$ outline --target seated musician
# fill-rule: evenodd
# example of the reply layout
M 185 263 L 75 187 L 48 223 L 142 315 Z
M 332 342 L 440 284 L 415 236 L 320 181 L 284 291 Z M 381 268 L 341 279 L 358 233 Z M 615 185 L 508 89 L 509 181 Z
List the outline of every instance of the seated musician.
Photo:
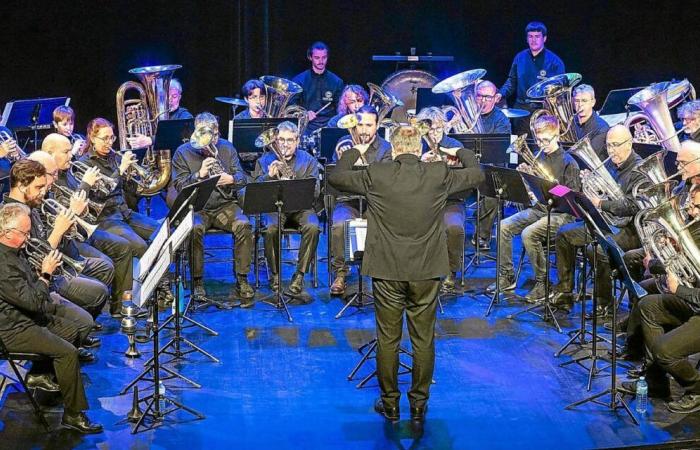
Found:
M 348 85 L 343 89 L 337 109 L 337 114 L 330 119 L 327 124 L 328 127 L 337 127 L 338 120 L 342 117 L 348 114 L 355 113 L 369 102 L 369 96 L 364 88 L 359 85 Z
M 40 270 L 35 270 L 20 249 L 25 245 L 32 227 L 29 207 L 20 203 L 13 203 L 0 206 L 0 256 L 3 262 L 0 266 L 0 337 L 9 352 L 28 352 L 41 354 L 50 358 L 57 382 L 53 380 L 50 367 L 36 361 L 26 378 L 28 387 L 51 391 L 61 391 L 64 403 L 62 426 L 84 433 L 102 433 L 102 426 L 89 420 L 84 412 L 89 406 L 86 398 L 81 376 L 77 346 L 86 336 L 91 328 L 75 320 L 75 313 L 78 308 L 49 294 L 49 286 L 52 276 L 60 264 L 59 252 L 49 253 L 41 262 Z
M 79 253 L 84 256 L 102 258 L 106 255 L 112 262 L 114 266 L 114 277 L 112 284 L 110 303 L 110 312 L 116 316 L 120 314 L 119 306 L 124 292 L 132 290 L 133 282 L 133 259 L 129 247 L 129 243 L 126 239 L 104 230 L 98 229 L 88 238 L 87 242 L 76 242 Z M 90 167 L 79 181 L 71 174 L 71 164 L 72 156 L 70 143 L 66 137 L 53 132 L 42 141 L 42 150 L 53 156 L 58 169 L 58 175 L 54 183 L 76 193 L 83 192 L 87 196 L 100 178 L 100 170 L 96 167 Z M 99 214 L 92 211 L 95 216 L 99 218 Z M 81 211 L 75 211 L 80 217 Z M 86 208 L 85 212 L 90 208 Z
M 253 176 L 256 181 L 263 181 L 287 178 L 296 179 L 315 178 L 316 182 L 314 198 L 318 197 L 320 190 L 318 161 L 307 152 L 298 150 L 299 140 L 299 133 L 297 125 L 289 121 L 284 121 L 277 126 L 277 134 L 276 147 L 279 152 L 279 156 L 273 151 L 266 151 L 257 161 Z M 317 249 L 320 231 L 318 218 L 314 209 L 307 209 L 283 214 L 281 226 L 298 228 L 301 233 L 301 241 L 298 256 L 297 266 L 288 290 L 294 297 L 302 293 L 304 285 L 304 275 L 308 270 Z M 276 258 L 278 229 L 277 214 L 265 214 L 266 229 L 264 236 L 265 252 L 269 271 L 272 275 L 271 288 L 277 290 L 280 284 Z
M 602 161 L 607 158 L 605 150 L 606 146 L 606 138 L 609 127 L 608 123 L 597 114 L 593 109 L 596 103 L 595 93 L 592 86 L 585 84 L 581 84 L 576 87 L 573 92 L 573 103 L 575 114 L 573 125 L 576 135 L 579 140 L 585 137 L 589 138 L 591 145 Z
M 346 288 L 345 278 L 348 272 L 348 267 L 344 259 L 345 250 L 344 221 L 361 217 L 364 211 L 360 211 L 360 201 L 356 199 L 343 200 L 341 196 L 337 201 L 333 210 L 332 217 L 333 224 L 331 234 L 332 269 L 337 274 L 331 286 L 330 291 L 333 295 L 343 295 Z M 381 161 L 391 161 L 391 145 L 381 137 L 377 135 L 378 125 L 378 114 L 372 106 L 363 106 L 357 111 L 358 123 L 356 127 L 361 142 L 356 144 L 364 144 L 368 145 L 363 157 L 365 165 Z M 353 146 L 349 139 L 346 147 L 341 146 L 338 150 L 342 153 Z M 340 155 L 334 153 L 334 160 L 338 159 Z M 361 164 L 363 160 L 359 159 L 354 164 Z M 340 139 L 348 139 L 349 136 Z
M 251 224 L 239 205 L 236 187 L 245 185 L 247 178 L 241 167 L 237 152 L 232 143 L 219 137 L 218 119 L 210 113 L 204 112 L 197 115 L 195 119 L 195 129 L 210 128 L 216 136 L 211 140 L 217 151 L 217 157 L 213 156 L 206 148 L 196 149 L 188 142 L 177 149 L 172 161 L 172 184 L 178 192 L 188 185 L 209 178 L 213 169 L 223 169 L 217 187 L 209 198 L 203 210 L 195 214 L 195 223 L 192 239 L 192 254 L 191 269 L 194 280 L 193 296 L 205 298 L 206 292 L 203 282 L 204 270 L 204 250 L 203 241 L 206 230 L 214 228 L 231 232 L 236 240 L 234 252 L 237 283 L 236 288 L 241 301 L 241 307 L 253 307 L 254 291 L 247 279 L 253 255 L 253 237 Z
M 533 268 L 536 283 L 525 299 L 531 302 L 538 302 L 545 297 L 546 251 L 544 244 L 547 234 L 547 211 L 545 206 L 539 203 L 503 220 L 501 226 L 500 246 L 497 250 L 500 254 L 501 265 L 498 270 L 500 289 L 504 291 L 513 290 L 517 284 L 514 273 L 512 249 L 512 240 L 517 235 L 521 235 L 523 244 Z M 536 144 L 543 150 L 537 160 L 545 170 L 559 183 L 576 191 L 580 190 L 579 168 L 575 160 L 559 146 L 559 123 L 556 117 L 544 114 L 534 123 Z M 573 216 L 552 209 L 549 234 L 553 237 L 561 226 L 573 221 Z M 533 170 L 523 162 L 518 169 L 525 171 Z M 496 287 L 495 282 L 487 290 L 494 292 Z
M 234 118 L 234 120 L 247 119 L 256 119 L 265 117 L 266 93 L 265 85 L 259 79 L 251 79 L 244 84 L 242 88 L 242 92 L 243 98 L 248 102 L 248 108 L 237 114 Z
M 450 270 L 446 278 L 442 281 L 441 288 L 442 292 L 450 292 L 455 289 L 456 281 L 456 274 L 460 269 L 465 237 L 465 224 L 466 212 L 464 202 L 465 192 L 460 192 L 449 196 L 444 210 L 443 219 L 446 228 L 447 248 Z M 449 158 L 439 149 L 444 148 L 463 148 L 462 143 L 445 134 L 446 120 L 443 111 L 437 107 L 428 107 L 421 110 L 416 117 L 419 121 L 430 120 L 430 128 L 422 141 L 423 153 L 421 159 L 425 162 L 440 160 L 445 160 L 448 165 L 455 165 L 455 159 Z M 470 151 L 471 158 L 475 167 L 476 162 L 472 152 Z
M 617 181 L 624 195 L 621 199 L 603 199 L 596 196 L 589 197 L 594 206 L 600 210 L 618 218 L 626 218 L 630 221 L 625 225 L 620 227 L 613 237 L 621 250 L 627 251 L 639 248 L 641 244 L 633 219 L 639 208 L 632 195 L 633 187 L 645 179 L 644 175 L 636 169 L 643 159 L 633 150 L 631 132 L 623 125 L 616 125 L 608 130 L 606 148 L 611 162 L 597 170 L 608 170 L 613 179 Z M 587 229 L 584 222 L 579 221 L 561 227 L 555 238 L 559 282 L 555 289 L 552 303 L 561 309 L 570 310 L 573 304 L 574 272 L 576 248 L 590 243 L 594 238 Z M 609 276 L 610 269 L 607 257 L 600 248 L 596 261 L 596 290 L 599 312 L 605 312 L 611 303 L 612 288 Z
M 500 109 L 494 107 L 501 101 L 501 95 L 494 84 L 487 80 L 483 80 L 476 86 L 476 101 L 481 110 L 480 121 L 483 128 L 483 133 L 488 134 L 511 134 L 511 126 L 510 121 Z M 483 197 L 480 208 L 479 227 L 479 237 L 472 237 L 472 245 L 476 246 L 478 244 L 482 250 L 489 250 L 492 231 L 497 214 L 498 202 L 495 198 Z
M 72 107 L 62 105 L 55 108 L 52 114 L 55 132 L 69 139 L 71 146 L 71 152 L 77 157 L 81 156 L 86 149 L 86 141 L 84 136 L 74 133 L 75 119 L 75 113 Z
M 693 101 L 687 102 L 680 106 L 677 111 L 678 117 L 682 124 L 683 132 L 681 135 L 681 139 L 688 139 L 696 142 L 700 142 L 700 100 L 695 100 Z

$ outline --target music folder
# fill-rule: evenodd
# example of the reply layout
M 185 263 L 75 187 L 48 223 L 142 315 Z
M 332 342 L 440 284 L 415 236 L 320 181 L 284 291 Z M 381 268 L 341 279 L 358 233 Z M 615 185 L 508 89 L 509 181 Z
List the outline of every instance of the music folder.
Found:
M 173 152 L 181 145 L 188 142 L 194 130 L 194 119 L 190 118 L 188 119 L 160 120 L 158 124 L 154 141 L 154 150 L 170 150 Z

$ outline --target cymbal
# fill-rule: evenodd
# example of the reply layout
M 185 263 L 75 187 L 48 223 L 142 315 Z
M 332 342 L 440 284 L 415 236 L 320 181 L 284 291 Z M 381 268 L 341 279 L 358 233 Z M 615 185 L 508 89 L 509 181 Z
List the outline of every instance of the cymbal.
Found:
M 452 76 L 440 81 L 432 88 L 432 92 L 437 94 L 444 93 L 448 93 L 458 89 L 462 89 L 476 82 L 484 77 L 486 73 L 486 69 L 473 69 Z
M 516 118 L 525 117 L 529 115 L 530 115 L 530 111 L 522 109 L 510 108 L 502 108 L 501 110 L 507 118 Z
M 215 97 L 215 100 L 219 102 L 237 106 L 248 106 L 248 104 L 246 100 L 238 98 L 224 97 Z

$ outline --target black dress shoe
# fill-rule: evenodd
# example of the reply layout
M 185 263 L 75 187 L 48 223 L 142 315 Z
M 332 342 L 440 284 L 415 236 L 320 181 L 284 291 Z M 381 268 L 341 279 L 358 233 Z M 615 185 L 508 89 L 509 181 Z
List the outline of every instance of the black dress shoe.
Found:
M 58 383 L 53 380 L 51 374 L 28 374 L 25 381 L 27 388 L 32 389 L 37 389 L 42 390 L 48 392 L 59 392 L 60 390 Z
M 427 404 L 423 407 L 410 407 L 411 417 L 411 430 L 414 435 L 422 435 L 425 420 L 425 416 L 427 412 Z
M 97 337 L 91 336 L 87 336 L 83 341 L 81 346 L 84 348 L 92 348 L 99 347 L 101 344 L 101 339 Z
M 667 407 L 671 412 L 683 414 L 687 414 L 695 412 L 700 411 L 700 394 L 686 393 L 679 400 L 670 402 L 667 405 Z
M 556 292 L 550 301 L 550 305 L 568 313 L 573 307 L 573 294 L 569 292 Z
M 375 401 L 374 410 L 381 415 L 386 419 L 392 422 L 398 422 L 400 417 L 399 408 L 397 407 L 385 407 L 385 406 L 381 398 L 380 398 Z
M 91 422 L 84 412 L 76 413 L 71 413 L 64 411 L 63 417 L 61 422 L 62 426 L 75 430 L 83 434 L 94 434 L 101 433 L 103 429 L 102 425 Z
M 99 322 L 95 322 L 92 329 L 93 331 L 97 331 L 98 332 L 103 330 L 103 325 L 100 323 Z
M 78 353 L 79 361 L 82 363 L 89 363 L 94 362 L 96 358 L 95 357 L 93 353 L 88 350 L 84 348 L 80 348 L 78 349 Z

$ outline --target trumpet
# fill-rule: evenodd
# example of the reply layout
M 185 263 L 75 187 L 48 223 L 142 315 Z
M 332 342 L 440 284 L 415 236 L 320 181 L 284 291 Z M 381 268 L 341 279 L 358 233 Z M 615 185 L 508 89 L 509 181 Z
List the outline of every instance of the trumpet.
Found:
M 66 186 L 60 185 L 56 183 L 53 183 L 52 190 L 56 199 L 65 207 L 70 207 L 70 201 L 75 192 L 71 190 Z M 84 216 L 89 222 L 96 222 L 104 207 L 104 204 L 93 201 L 94 200 L 87 199 L 88 205 L 88 209 Z
M 14 162 L 18 160 L 26 157 L 27 155 L 17 144 L 14 138 L 10 134 L 5 131 L 0 131 L 0 145 L 3 145 L 7 144 L 9 148 L 6 157 L 9 161 Z
M 255 141 L 255 146 L 259 148 L 269 148 L 275 155 L 278 161 L 282 162 L 282 166 L 277 177 L 282 180 L 295 178 L 295 174 L 294 170 L 287 162 L 277 147 L 276 142 L 278 131 L 276 128 L 270 128 L 259 135 Z
M 139 192 L 149 186 L 150 186 L 153 180 L 153 174 L 148 170 L 134 161 L 130 165 L 124 174 L 125 179 L 134 181 L 138 186 Z M 130 152 L 131 150 L 116 151 L 112 147 L 109 151 L 119 157 L 119 162 L 121 162 L 121 158 L 126 152 Z M 169 163 L 169 154 L 168 156 L 168 165 Z
M 91 190 L 98 191 L 104 195 L 109 195 L 118 186 L 118 181 L 112 178 L 102 174 L 100 174 L 99 178 L 92 188 Z M 92 167 L 80 160 L 71 161 L 70 171 L 72 175 L 81 183 L 85 173 Z
M 54 250 L 48 243 L 36 238 L 29 238 L 25 245 L 25 251 L 30 265 L 40 272 L 45 258 L 45 257 Z M 69 279 L 76 277 L 81 274 L 85 267 L 84 263 L 75 260 L 61 253 L 60 255 L 61 261 L 59 268 L 59 275 Z
M 56 200 L 51 198 L 45 198 L 42 203 L 41 212 L 46 219 L 47 225 L 53 228 L 55 223 L 56 217 L 59 214 L 68 212 L 68 208 L 64 206 Z M 76 222 L 67 233 L 66 237 L 70 239 L 75 239 L 79 241 L 84 241 L 85 239 L 78 229 L 78 225 L 85 232 L 88 238 L 94 233 L 98 226 L 88 223 L 86 220 L 76 217 Z

